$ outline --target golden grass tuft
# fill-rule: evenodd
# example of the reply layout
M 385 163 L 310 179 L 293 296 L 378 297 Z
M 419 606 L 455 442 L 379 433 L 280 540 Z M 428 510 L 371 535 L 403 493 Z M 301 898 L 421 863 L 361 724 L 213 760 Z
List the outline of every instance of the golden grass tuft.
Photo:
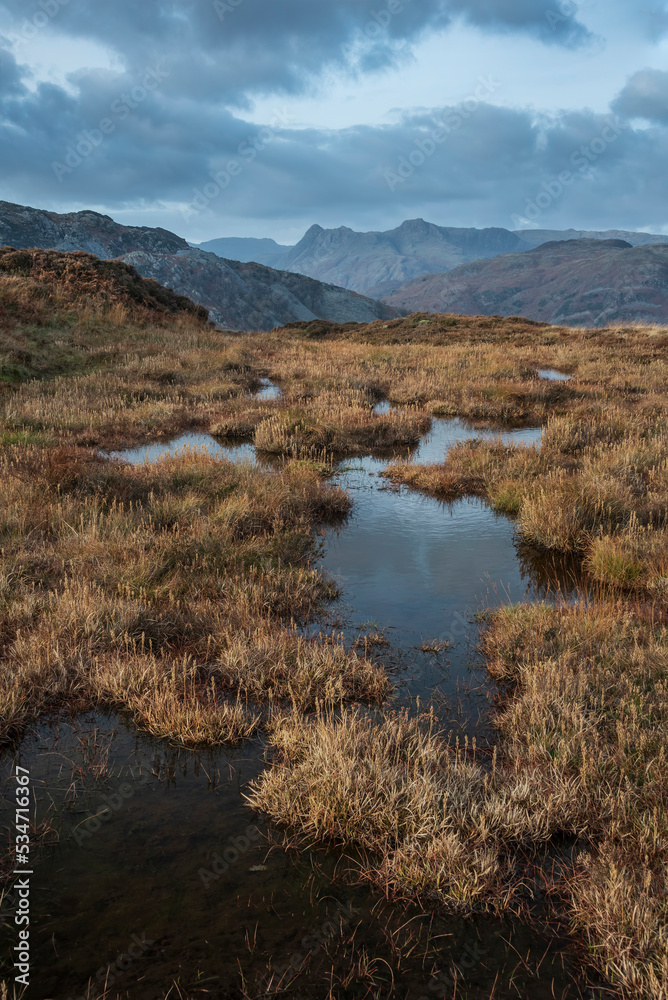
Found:
M 307 464 L 289 465 L 274 473 L 189 452 L 151 466 L 131 467 L 105 461 L 87 451 L 12 448 L 2 456 L 0 541 L 3 551 L 3 575 L 0 579 L 0 702 L 4 708 L 0 735 L 7 740 L 49 708 L 98 704 L 127 708 L 143 728 L 179 738 L 187 744 L 235 739 L 256 729 L 258 715 L 239 706 L 249 700 L 272 705 L 288 702 L 310 709 L 318 700 L 360 698 L 383 699 L 389 688 L 383 670 L 344 648 L 340 638 L 329 643 L 301 638 L 290 621 L 309 618 L 336 594 L 336 588 L 310 565 L 317 546 L 313 526 L 342 518 L 349 509 L 350 499 Z M 185 657 L 191 665 L 181 692 L 173 667 Z
M 272 737 L 278 752 L 277 764 L 252 786 L 250 804 L 296 832 L 306 843 L 318 838 L 354 846 L 367 854 L 361 873 L 390 892 L 416 894 L 448 910 L 521 907 L 527 903 L 527 864 L 556 903 L 560 917 L 586 936 L 590 961 L 627 996 L 664 1000 L 668 986 L 668 884 L 668 630 L 615 602 L 594 605 L 505 607 L 494 614 L 483 643 L 489 669 L 507 691 L 494 720 L 501 740 L 492 758 L 467 752 L 442 740 L 432 721 L 386 716 L 380 722 L 356 711 L 282 720 Z M 569 842 L 580 849 L 573 865 L 566 850 L 557 862 L 561 848 Z

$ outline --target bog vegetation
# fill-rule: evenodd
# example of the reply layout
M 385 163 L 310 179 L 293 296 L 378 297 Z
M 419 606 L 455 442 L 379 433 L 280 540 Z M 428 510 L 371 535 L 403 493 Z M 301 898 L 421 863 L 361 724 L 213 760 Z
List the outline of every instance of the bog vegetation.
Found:
M 572 927 L 585 965 L 594 966 L 620 997 L 668 998 L 668 470 L 666 330 L 647 328 L 581 331 L 510 319 L 419 315 L 364 327 L 313 322 L 256 337 L 214 331 L 192 305 L 114 267 L 98 272 L 93 257 L 26 252 L 0 256 L 0 736 L 8 744 L 45 712 L 100 704 L 129 713 L 139 727 L 189 746 L 236 741 L 264 732 L 274 748 L 274 762 L 249 792 L 250 801 L 302 841 L 352 845 L 364 856 L 363 875 L 385 890 L 461 913 L 477 909 L 529 911 L 535 894 L 547 895 L 556 917 Z M 450 499 L 473 493 L 515 519 L 519 535 L 539 549 L 569 554 L 581 564 L 590 588 L 570 603 L 506 607 L 492 615 L 481 650 L 499 690 L 495 747 L 477 751 L 446 740 L 434 718 L 394 714 L 387 672 L 336 638 L 305 640 L 299 628 L 337 594 L 333 584 L 312 568 L 320 526 L 344 520 L 352 502 L 331 477 L 333 459 L 374 449 L 388 454 L 388 482 Z M 453 449 L 437 466 L 415 466 L 408 453 L 436 416 L 458 417 L 479 426 L 546 425 L 540 448 L 477 440 Z M 266 464 L 238 464 L 194 452 L 135 467 L 104 458 L 103 450 L 170 437 L 187 428 L 208 431 L 222 441 L 252 440 Z M 253 394 L 267 376 L 281 386 L 282 398 L 260 401 Z M 573 376 L 567 383 L 540 379 L 540 368 L 556 368 Z M 378 415 L 374 404 L 386 398 L 395 407 Z

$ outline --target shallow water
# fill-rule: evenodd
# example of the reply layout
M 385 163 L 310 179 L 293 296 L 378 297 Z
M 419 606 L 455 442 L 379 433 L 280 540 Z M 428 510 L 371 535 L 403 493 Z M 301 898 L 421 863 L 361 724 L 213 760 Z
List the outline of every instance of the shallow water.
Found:
M 386 997 L 393 967 L 398 997 L 487 1000 L 496 982 L 495 997 L 577 997 L 563 942 L 547 938 L 534 927 L 489 918 L 436 920 L 412 907 L 386 904 L 365 887 L 350 888 L 342 874 L 354 862 L 335 852 L 267 852 L 267 827 L 244 806 L 242 790 L 266 765 L 263 741 L 248 742 L 236 750 L 194 754 L 141 734 L 115 716 L 92 716 L 41 727 L 20 746 L 20 763 L 30 768 L 41 816 L 53 801 L 60 842 L 37 856 L 32 881 L 32 998 L 59 1000 L 82 997 L 90 980 L 102 991 L 105 975 L 112 994 L 155 1000 L 178 978 L 184 997 L 266 997 L 290 963 L 303 973 L 282 996 L 322 998 L 334 982 L 334 996 L 353 999 L 368 995 L 361 979 L 340 987 L 336 977 L 350 970 L 351 940 L 373 958 Z M 483 738 L 491 688 L 475 659 L 475 612 L 503 601 L 531 599 L 546 591 L 550 575 L 532 555 L 518 550 L 512 523 L 472 498 L 448 506 L 421 494 L 394 488 L 378 476 L 387 460 L 369 456 L 340 463 L 336 478 L 353 495 L 353 513 L 343 528 L 325 531 L 321 565 L 339 580 L 344 596 L 329 609 L 333 624 L 389 664 L 399 704 L 434 701 L 443 722 Z M 187 445 L 237 460 L 254 460 L 254 449 L 247 444 L 225 449 L 209 435 L 190 435 L 116 455 L 128 461 L 147 462 Z M 493 435 L 469 430 L 461 421 L 437 420 L 414 454 L 419 462 L 441 461 L 456 440 Z M 396 947 L 404 934 L 420 932 L 423 944 L 397 966 Z M 10 822 L 11 759 L 4 757 L 2 819 Z M 15 942 L 11 897 L 5 901 L 3 935 L 8 951 Z M 503 433 L 507 441 L 539 442 L 539 429 Z M 133 942 L 141 952 L 124 971 L 120 967 Z M 105 764 L 96 780 L 93 764 Z
M 189 432 L 169 440 L 108 453 L 107 457 L 137 465 L 150 464 L 167 457 L 172 457 L 185 451 L 204 452 L 214 457 L 226 459 L 235 462 L 256 461 L 255 447 L 251 444 L 245 443 L 228 446 L 223 445 L 208 433 Z
M 263 766 L 261 743 L 248 744 L 235 752 L 216 751 L 199 756 L 135 732 L 116 717 L 91 715 L 55 726 L 43 726 L 23 743 L 18 763 L 29 768 L 42 816 L 49 802 L 60 833 L 58 845 L 42 849 L 31 879 L 31 985 L 27 996 L 36 1000 L 81 998 L 92 982 L 92 997 L 101 997 L 105 981 L 111 998 L 130 996 L 134 1000 L 158 1000 L 176 980 L 187 997 L 264 997 L 289 966 L 302 972 L 295 985 L 281 996 L 319 999 L 327 995 L 329 981 L 351 970 L 352 930 L 358 955 L 363 949 L 376 961 L 379 980 L 389 986 L 388 965 L 396 966 L 395 949 L 421 940 L 420 957 L 405 957 L 395 978 L 398 997 L 453 997 L 453 962 L 457 967 L 457 997 L 488 1000 L 496 976 L 500 987 L 494 997 L 570 997 L 568 962 L 559 943 L 526 926 L 487 918 L 438 920 L 405 906 L 386 904 L 363 886 L 351 887 L 340 874 L 352 864 L 334 853 L 267 851 L 267 827 L 243 805 L 242 790 Z M 17 939 L 12 921 L 16 902 L 11 895 L 3 902 L 2 940 L 6 956 Z M 3 820 L 9 821 L 10 760 L 2 762 Z M 355 978 L 351 987 L 333 995 L 351 1000 L 368 994 Z M 526 971 L 519 959 L 528 955 L 542 961 L 540 976 Z M 91 772 L 96 763 L 103 766 L 96 780 Z M 331 881 L 337 861 L 340 877 Z
M 258 401 L 267 401 L 279 399 L 283 398 L 283 392 L 280 387 L 267 378 L 262 378 L 260 381 L 263 387 L 255 393 L 254 396 Z
M 343 527 L 327 532 L 322 568 L 335 577 L 342 590 L 342 600 L 334 606 L 344 634 L 361 645 L 367 635 L 367 649 L 393 661 L 398 669 L 394 677 L 401 700 L 419 697 L 422 703 L 433 697 L 445 698 L 442 708 L 445 716 L 476 732 L 481 711 L 486 716 L 491 689 L 482 670 L 475 669 L 476 613 L 505 603 L 536 599 L 547 594 L 550 583 L 569 588 L 558 572 L 552 573 L 525 549 L 520 556 L 512 522 L 476 498 L 465 498 L 449 505 L 406 488 L 397 489 L 381 476 L 387 460 L 369 456 L 341 463 L 337 481 L 353 496 L 353 512 Z M 498 436 L 508 443 L 540 444 L 541 429 L 527 428 L 497 434 L 470 430 L 462 421 L 438 419 L 413 454 L 416 463 L 440 462 L 457 441 Z
M 538 371 L 538 375 L 543 379 L 554 381 L 570 381 L 573 376 L 563 373 L 553 369 L 543 369 Z

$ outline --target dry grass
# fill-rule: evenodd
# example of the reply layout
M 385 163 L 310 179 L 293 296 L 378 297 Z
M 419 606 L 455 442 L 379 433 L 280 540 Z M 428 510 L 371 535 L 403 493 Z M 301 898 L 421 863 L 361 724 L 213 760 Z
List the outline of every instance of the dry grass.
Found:
M 322 839 L 355 846 L 368 853 L 364 874 L 387 890 L 418 895 L 447 909 L 504 908 L 526 904 L 528 863 L 535 877 L 559 903 L 560 914 L 582 932 L 590 947 L 589 959 L 627 996 L 664 1000 L 668 986 L 668 721 L 668 631 L 616 604 L 555 608 L 542 605 L 510 607 L 496 613 L 484 641 L 491 673 L 509 688 L 495 719 L 501 742 L 491 761 L 444 742 L 429 722 L 386 716 L 379 724 L 356 711 L 306 720 L 293 717 L 282 721 L 273 735 L 280 762 L 257 782 L 250 794 L 250 803 L 307 840 Z M 567 852 L 557 865 L 555 852 L 567 842 L 576 845 L 577 860 L 571 870 Z
M 663 328 L 636 328 L 588 331 L 560 328 L 510 318 L 425 316 L 417 314 L 406 319 L 343 330 L 332 325 L 323 339 L 311 340 L 303 324 L 278 331 L 256 343 L 258 361 L 272 377 L 280 381 L 288 397 L 313 396 L 345 386 L 375 394 L 396 404 L 415 404 L 436 416 L 460 416 L 479 424 L 544 424 L 550 416 L 564 414 L 597 417 L 604 415 L 611 400 L 639 413 L 665 413 L 666 356 L 667 336 Z M 538 370 L 551 368 L 573 375 L 571 382 L 549 381 L 538 377 Z
M 258 714 L 246 712 L 239 703 L 292 701 L 307 709 L 318 699 L 360 697 L 382 698 L 388 687 L 382 671 L 344 649 L 341 643 L 308 642 L 283 622 L 310 617 L 337 591 L 309 565 L 315 547 L 312 525 L 342 518 L 350 507 L 348 497 L 303 463 L 275 473 L 188 453 L 152 466 L 134 468 L 106 462 L 81 450 L 11 448 L 2 455 L 0 538 L 4 554 L 0 606 L 0 697 L 2 701 L 2 735 L 6 738 L 52 705 L 96 703 L 127 707 L 143 727 L 189 743 L 237 738 L 255 727 Z
M 442 465 L 417 466 L 405 461 L 391 465 L 384 474 L 390 479 L 450 499 L 466 494 L 482 495 L 498 510 L 517 515 L 518 531 L 524 540 L 541 549 L 580 555 L 590 576 L 599 583 L 617 588 L 650 590 L 658 597 L 668 592 L 668 544 L 666 535 L 668 506 L 668 439 L 663 412 L 641 413 L 612 404 L 597 419 L 560 416 L 548 421 L 541 447 L 504 446 L 501 442 L 471 441 L 453 448 Z
M 427 415 L 407 410 L 395 411 L 377 416 L 373 412 L 374 399 L 360 390 L 343 389 L 336 392 L 325 392 L 312 401 L 308 407 L 283 409 L 260 423 L 255 430 L 254 441 L 259 451 L 296 457 L 333 454 L 354 454 L 383 449 L 415 446 L 431 424 Z
M 130 302 L 95 281 L 82 298 L 63 275 L 0 274 L 0 381 L 0 739 L 14 739 L 29 722 L 58 707 L 108 706 L 128 712 L 141 728 L 189 746 L 243 739 L 267 720 L 278 759 L 251 791 L 251 803 L 304 837 L 355 845 L 368 859 L 363 874 L 383 887 L 459 911 L 530 906 L 532 872 L 588 947 L 585 957 L 625 996 L 667 1000 L 667 636 L 662 623 L 668 589 L 666 332 L 657 328 L 577 332 L 513 319 L 420 316 L 362 327 L 304 324 L 262 337 L 231 336 L 211 329 L 186 308 L 166 317 L 164 304 Z M 487 662 L 503 693 L 495 718 L 500 740 L 492 758 L 444 741 L 433 721 L 330 708 L 350 700 L 382 701 L 389 690 L 385 673 L 337 639 L 305 641 L 294 625 L 313 617 L 337 591 L 313 566 L 318 526 L 345 518 L 351 502 L 311 459 L 414 445 L 434 415 L 462 417 L 479 424 L 547 424 L 541 449 L 477 442 L 454 448 L 440 466 L 394 464 L 389 478 L 449 498 L 473 492 L 517 519 L 518 531 L 534 545 L 577 555 L 594 579 L 617 592 L 588 606 L 507 608 L 494 615 L 484 643 Z M 259 449 L 284 459 L 272 472 L 191 454 L 136 468 L 102 460 L 95 450 L 171 436 L 186 428 L 253 440 Z M 284 398 L 261 402 L 250 395 L 266 375 L 280 383 Z M 632 589 L 653 600 L 655 618 L 621 599 Z M 574 375 L 568 384 L 540 380 L 536 369 L 554 367 Z M 383 397 L 410 408 L 376 416 L 372 406 Z

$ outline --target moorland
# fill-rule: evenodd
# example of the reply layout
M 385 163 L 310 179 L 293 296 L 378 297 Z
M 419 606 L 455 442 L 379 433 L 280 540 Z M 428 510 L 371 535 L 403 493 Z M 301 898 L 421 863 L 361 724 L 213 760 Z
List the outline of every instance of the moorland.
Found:
M 9 751 L 40 717 L 98 706 L 125 712 L 137 728 L 188 747 L 235 743 L 261 732 L 272 750 L 269 766 L 247 791 L 249 803 L 300 843 L 341 844 L 364 854 L 364 877 L 387 894 L 453 913 L 527 911 L 528 884 L 539 884 L 555 921 L 568 928 L 582 968 L 602 977 L 612 995 L 663 1000 L 668 996 L 668 631 L 668 544 L 667 329 L 638 326 L 584 330 L 511 318 L 420 314 L 368 324 L 298 323 L 255 336 L 217 331 L 198 308 L 116 262 L 101 262 L 83 253 L 0 251 L 0 736 Z M 321 527 L 345 521 L 353 500 L 336 484 L 335 461 L 372 450 L 388 454 L 387 487 L 420 491 L 449 500 L 473 494 L 514 520 L 518 535 L 545 552 L 565 553 L 578 562 L 586 585 L 568 600 L 504 606 L 488 615 L 481 650 L 496 693 L 494 743 L 475 749 L 448 741 L 434 716 L 393 712 L 389 671 L 341 639 L 307 638 L 298 626 L 337 597 L 336 586 L 313 565 Z M 479 428 L 545 427 L 539 448 L 478 439 L 453 448 L 437 465 L 419 466 L 409 454 L 434 417 L 458 417 Z M 147 466 L 108 459 L 111 450 L 172 438 L 184 430 L 206 431 L 222 442 L 252 441 L 266 461 L 252 466 L 187 451 Z M 281 388 L 281 397 L 260 401 L 255 392 L 267 377 Z M 548 367 L 570 375 L 569 381 L 548 381 L 537 374 Z

